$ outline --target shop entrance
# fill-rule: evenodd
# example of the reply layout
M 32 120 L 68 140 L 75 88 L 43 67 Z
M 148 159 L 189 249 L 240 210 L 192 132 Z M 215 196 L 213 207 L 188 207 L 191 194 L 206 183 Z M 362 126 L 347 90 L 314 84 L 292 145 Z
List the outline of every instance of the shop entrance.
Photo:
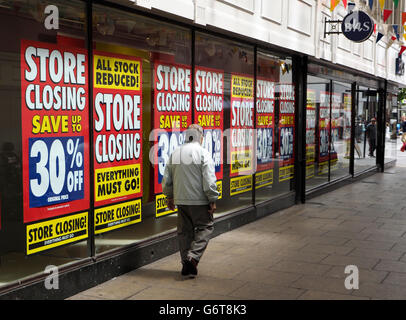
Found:
M 373 125 L 372 120 L 373 119 L 377 120 L 377 117 L 379 97 L 377 90 L 365 87 L 359 86 L 356 92 L 355 114 L 354 147 L 354 173 L 359 172 L 376 165 L 377 135 L 377 121 Z

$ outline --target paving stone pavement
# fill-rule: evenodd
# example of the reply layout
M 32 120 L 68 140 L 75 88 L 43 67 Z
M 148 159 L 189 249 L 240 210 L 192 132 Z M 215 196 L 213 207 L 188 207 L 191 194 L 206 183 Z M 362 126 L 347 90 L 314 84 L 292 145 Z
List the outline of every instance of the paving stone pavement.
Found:
M 211 240 L 199 266 L 199 276 L 192 280 L 181 280 L 179 254 L 174 254 L 99 285 L 69 298 L 75 300 L 105 299 L 156 300 L 192 300 L 299 299 L 346 299 L 406 299 L 406 196 L 404 192 L 406 177 L 406 167 L 395 167 L 329 193 L 310 200 L 305 204 L 299 204 L 218 236 Z M 346 289 L 344 283 L 347 276 L 344 269 L 349 265 L 356 265 L 359 271 L 359 289 Z

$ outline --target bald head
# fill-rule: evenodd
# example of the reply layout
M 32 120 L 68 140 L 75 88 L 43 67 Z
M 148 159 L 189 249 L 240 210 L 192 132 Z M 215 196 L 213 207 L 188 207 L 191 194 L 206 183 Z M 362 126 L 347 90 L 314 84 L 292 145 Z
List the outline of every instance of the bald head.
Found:
M 203 141 L 203 129 L 200 125 L 196 124 L 191 124 L 188 128 L 185 133 L 185 142 L 198 142 L 201 144 Z

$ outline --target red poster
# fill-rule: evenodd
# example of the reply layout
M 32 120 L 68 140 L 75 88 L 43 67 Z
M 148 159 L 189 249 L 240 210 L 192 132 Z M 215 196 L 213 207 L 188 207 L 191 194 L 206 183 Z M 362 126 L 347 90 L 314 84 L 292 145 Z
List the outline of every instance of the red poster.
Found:
M 274 128 L 274 116 L 275 94 L 275 83 L 263 78 L 257 78 L 257 91 L 256 114 L 257 142 L 257 171 L 262 171 L 270 169 L 274 167 L 273 162 L 274 155 L 273 154 Z
M 320 92 L 319 120 L 319 148 L 318 157 L 319 169 L 319 173 L 323 173 L 327 170 L 328 172 L 328 166 L 325 165 L 328 160 L 329 131 L 330 125 L 329 121 L 330 117 L 330 94 L 327 92 Z
M 191 67 L 186 65 L 176 64 L 171 62 L 155 61 L 154 66 L 154 138 L 156 142 L 154 156 L 155 175 L 154 180 L 154 191 L 157 194 L 162 192 L 162 180 L 166 163 L 170 155 L 175 148 L 184 143 L 184 137 L 183 133 L 192 122 L 192 112 L 191 89 L 192 84 L 191 77 Z
M 142 196 L 142 62 L 139 58 L 96 51 L 93 56 L 94 78 L 94 88 L 93 92 L 94 106 L 94 136 L 95 200 L 95 206 L 100 206 L 137 198 Z
M 256 162 L 257 167 L 256 170 L 256 189 L 273 184 L 273 170 L 274 164 L 273 160 L 274 122 L 275 90 L 275 83 L 265 78 L 257 77 L 257 84 L 256 119 L 256 135 L 257 139 L 256 150 L 257 157 Z
M 293 84 L 279 84 L 279 91 L 280 94 L 279 99 L 279 154 L 280 158 L 279 165 L 279 181 L 285 181 L 293 178 L 294 174 L 294 152 L 295 130 L 295 88 Z
M 306 180 L 314 176 L 314 170 L 316 142 L 316 138 L 315 134 L 316 128 L 316 91 L 309 89 L 307 91 L 306 117 Z
M 76 47 L 59 46 L 46 43 L 21 40 L 21 79 L 22 131 L 24 222 L 30 222 L 84 210 L 89 207 L 89 143 L 88 96 L 87 51 Z
M 195 75 L 195 115 L 196 123 L 202 126 L 204 130 L 204 138 L 203 145 L 209 152 L 212 156 L 215 166 L 216 176 L 220 181 L 223 177 L 223 117 L 224 81 L 224 72 L 219 70 L 205 68 L 196 66 Z
M 341 99 L 341 95 L 338 93 L 332 93 L 332 100 L 331 111 L 332 115 L 331 124 L 332 130 L 331 135 L 332 135 L 331 139 L 330 160 L 334 160 L 337 159 L 337 144 L 340 138 L 340 126 L 342 126 L 341 118 L 340 117 Z M 337 163 L 335 160 L 334 165 L 334 167 Z

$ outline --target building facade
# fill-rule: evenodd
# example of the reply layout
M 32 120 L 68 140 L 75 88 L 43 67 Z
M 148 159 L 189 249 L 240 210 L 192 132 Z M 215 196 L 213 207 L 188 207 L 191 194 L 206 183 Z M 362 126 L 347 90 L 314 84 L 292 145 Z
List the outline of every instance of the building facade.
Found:
M 331 34 L 331 20 L 342 20 L 350 11 L 342 3 L 330 11 L 330 1 L 300 0 L 216 0 L 55 1 L 35 0 L 0 0 L 1 45 L 0 56 L 1 131 L 0 212 L 0 298 L 63 298 L 176 251 L 176 212 L 168 211 L 161 184 L 165 164 L 171 152 L 184 141 L 183 131 L 192 123 L 198 123 L 205 129 L 204 145 L 213 156 L 221 197 L 215 217 L 215 234 L 219 234 L 377 171 L 394 164 L 396 160 L 388 150 L 396 143 L 396 135 L 392 139 L 386 133 L 397 125 L 397 90 L 406 83 L 400 60 L 403 36 L 393 41 L 392 25 L 402 26 L 402 12 L 406 11 L 404 0 L 395 8 L 392 1 L 386 1 L 384 10 L 391 10 L 391 16 L 384 21 L 378 0 L 371 9 L 366 1 L 357 1 L 353 9 L 367 12 L 377 26 L 369 39 L 359 43 L 348 40 L 343 34 Z M 43 281 L 55 269 L 59 273 L 59 290 L 47 289 Z M 372 118 L 376 118 L 376 135 L 366 133 Z M 385 35 L 377 42 L 378 33 Z

